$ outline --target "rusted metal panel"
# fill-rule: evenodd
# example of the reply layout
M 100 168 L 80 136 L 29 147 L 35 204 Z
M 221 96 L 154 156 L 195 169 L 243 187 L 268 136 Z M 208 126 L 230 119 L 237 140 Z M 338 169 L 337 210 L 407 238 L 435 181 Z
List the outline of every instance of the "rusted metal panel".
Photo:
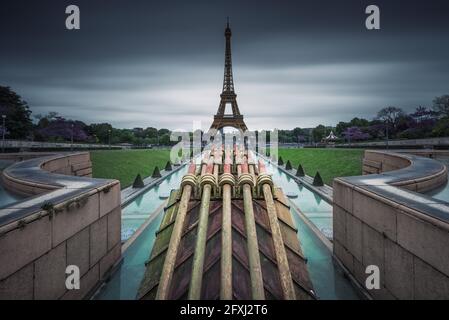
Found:
M 248 258 L 246 244 L 246 238 L 239 232 L 235 230 L 234 228 L 232 237 L 233 245 L 233 256 L 239 259 L 243 265 L 247 268 L 248 268 L 248 263 L 249 265 Z
M 215 300 L 219 299 L 220 293 L 220 282 L 216 280 L 220 279 L 220 268 L 219 257 L 212 266 L 208 270 L 204 275 L 203 279 L 201 299 L 206 300 Z
M 269 221 L 268 217 L 266 213 L 266 208 L 265 204 L 263 200 L 255 200 L 254 203 L 254 210 L 256 222 L 261 225 L 265 227 L 265 229 L 269 229 L 270 227 Z
M 259 250 L 265 254 L 266 256 L 272 260 L 276 260 L 276 258 L 272 239 L 271 234 L 265 229 L 259 225 L 257 225 L 257 233 L 259 246 Z
M 220 278 L 220 268 L 221 246 L 221 233 L 217 232 L 209 239 L 207 243 L 205 257 L 206 255 L 204 273 L 203 279 L 201 299 L 218 299 L 220 294 L 220 281 L 216 281 Z
M 173 300 L 179 299 L 187 293 L 189 286 L 191 274 L 193 259 L 193 255 L 189 255 L 191 256 L 181 264 L 177 266 L 174 270 L 172 279 L 171 286 L 168 297 Z
M 240 300 L 247 300 L 251 299 L 251 288 L 250 277 L 249 273 L 248 268 L 243 265 L 240 260 L 234 257 L 233 262 L 233 294 L 235 299 Z

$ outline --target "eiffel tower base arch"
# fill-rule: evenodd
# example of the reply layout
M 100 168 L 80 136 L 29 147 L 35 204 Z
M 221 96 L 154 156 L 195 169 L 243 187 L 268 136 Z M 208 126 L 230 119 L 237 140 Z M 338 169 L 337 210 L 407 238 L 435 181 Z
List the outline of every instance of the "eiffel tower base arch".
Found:
M 240 131 L 244 132 L 248 130 L 248 129 L 243 119 L 243 115 L 214 115 L 214 120 L 210 128 L 210 129 L 214 129 L 218 131 L 224 128 L 225 127 L 232 127 L 239 130 Z

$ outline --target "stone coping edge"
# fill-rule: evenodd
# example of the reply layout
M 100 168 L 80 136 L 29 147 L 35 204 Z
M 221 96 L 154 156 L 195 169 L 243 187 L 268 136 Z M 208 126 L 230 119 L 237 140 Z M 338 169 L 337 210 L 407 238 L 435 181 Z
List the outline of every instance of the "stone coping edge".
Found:
M 435 160 L 414 155 L 384 151 L 372 150 L 367 150 L 366 152 L 381 154 L 386 154 L 389 156 L 395 156 L 409 161 L 410 165 L 400 169 L 378 174 L 350 177 L 343 177 L 335 178 L 334 183 L 339 183 L 351 189 L 373 198 L 390 206 L 397 208 L 410 215 L 426 221 L 438 226 L 449 231 L 449 203 L 441 200 L 435 199 L 425 194 L 420 193 L 403 188 L 399 188 L 410 184 L 430 180 L 437 177 L 446 175 L 446 182 L 448 172 L 445 165 Z M 406 170 L 413 173 L 416 166 L 423 160 L 434 166 L 433 172 L 426 175 L 419 176 L 415 178 L 406 178 L 389 184 L 388 180 L 405 171 Z M 383 188 L 388 186 L 397 188 L 406 193 L 411 195 L 409 203 L 405 204 L 389 197 L 387 192 Z M 430 213 L 430 205 L 436 205 L 444 208 L 433 207 L 432 210 L 441 213 L 439 216 Z M 413 195 L 420 195 L 416 198 L 426 199 L 425 203 L 413 199 Z M 373 184 L 367 183 L 367 176 L 377 183 Z
M 76 198 L 83 198 L 102 191 L 106 192 L 114 185 L 119 184 L 118 180 L 91 178 L 85 177 L 71 176 L 49 172 L 41 168 L 48 162 L 55 160 L 88 154 L 88 152 L 73 152 L 75 153 L 59 154 L 35 158 L 14 163 L 5 169 L 2 173 L 2 179 L 10 179 L 14 182 L 29 186 L 34 186 L 46 188 L 50 191 L 42 193 L 27 198 L 0 209 L 0 234 L 8 232 L 20 226 L 21 223 L 28 223 L 41 218 L 49 213 L 41 207 L 46 203 L 51 203 L 56 207 Z M 58 192 L 57 196 L 53 192 Z

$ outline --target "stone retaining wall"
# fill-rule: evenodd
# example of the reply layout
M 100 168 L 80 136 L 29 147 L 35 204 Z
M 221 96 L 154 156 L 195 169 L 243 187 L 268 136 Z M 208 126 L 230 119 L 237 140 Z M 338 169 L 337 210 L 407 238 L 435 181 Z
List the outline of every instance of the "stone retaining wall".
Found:
M 368 291 L 375 299 L 449 299 L 449 204 L 412 191 L 426 191 L 440 186 L 447 181 L 447 168 L 433 160 L 414 156 L 394 153 L 365 151 L 364 173 L 381 173 L 374 175 L 334 179 L 334 256 L 364 288 L 367 275 L 365 271 L 367 266 L 374 265 L 379 266 L 381 289 Z
M 52 156 L 42 159 L 34 159 L 18 163 L 6 169 L 3 173 L 3 179 L 9 183 L 8 188 L 19 188 L 22 192 L 30 194 L 41 194 L 0 210 L 0 299 L 79 299 L 87 297 L 101 282 L 121 257 L 121 224 L 120 185 L 118 181 L 86 178 L 91 175 L 91 167 L 89 153 Z M 66 275 L 65 271 L 68 265 L 75 265 L 79 267 L 81 276 L 80 283 L 80 290 L 67 290 L 65 285 Z
M 387 145 L 391 148 L 408 148 L 406 149 L 415 148 L 442 148 L 447 149 L 449 146 L 449 137 L 437 137 L 435 138 L 411 139 L 397 140 L 393 140 L 385 141 L 357 142 L 336 144 L 335 147 L 345 148 L 349 147 L 362 148 L 385 148 Z
M 42 165 L 42 169 L 49 172 L 75 176 L 92 177 L 92 164 L 90 160 L 90 153 L 81 153 L 67 157 L 62 157 L 54 159 L 47 161 Z
M 44 149 L 48 150 L 53 149 L 77 150 L 100 149 L 122 149 L 122 147 L 114 145 L 110 146 L 106 144 L 100 144 L 80 143 L 54 142 L 41 142 L 37 141 L 15 140 L 10 140 L 8 139 L 4 141 L 4 149 L 36 150 L 40 150 Z

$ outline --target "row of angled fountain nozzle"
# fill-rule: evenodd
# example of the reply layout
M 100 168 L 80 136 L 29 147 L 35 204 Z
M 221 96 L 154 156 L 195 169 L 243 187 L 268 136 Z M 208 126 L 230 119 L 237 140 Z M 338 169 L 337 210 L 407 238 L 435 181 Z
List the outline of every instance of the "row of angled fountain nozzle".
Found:
M 318 170 L 314 177 L 313 181 L 313 185 L 316 186 L 324 186 L 324 182 Z M 301 164 L 299 164 L 296 172 L 296 176 L 299 177 L 304 177 L 305 175 L 305 171 Z M 287 162 L 285 165 L 285 169 L 288 170 L 293 170 L 292 164 L 291 164 L 290 160 L 287 160 Z M 277 161 L 277 165 L 280 166 L 284 166 L 284 162 L 281 156 Z M 272 157 L 271 161 L 276 162 L 276 158 Z
M 137 174 L 132 186 L 134 188 L 143 188 L 144 184 L 143 180 L 140 174 Z M 323 186 L 324 184 L 323 180 L 318 170 L 314 176 L 313 183 L 314 186 Z M 301 164 L 299 164 L 296 173 L 296 177 L 304 177 L 305 173 L 304 169 Z M 156 166 L 153 171 L 151 178 L 161 178 L 162 176 L 158 166 Z M 215 185 L 214 194 L 215 195 L 221 194 L 221 187 L 222 183 L 220 181 L 216 181 Z M 236 171 L 235 168 L 238 165 L 230 158 L 225 160 L 232 165 L 229 174 L 232 175 L 231 173 Z M 229 176 L 226 175 L 219 178 L 222 179 L 228 179 L 235 187 L 241 185 L 241 183 L 236 184 L 235 180 L 231 181 L 233 179 Z M 164 169 L 166 171 L 172 171 L 172 164 L 168 160 Z M 290 160 L 287 160 L 285 167 L 286 170 L 293 170 Z M 281 156 L 277 161 L 277 166 L 284 166 L 284 162 Z M 234 187 L 233 192 L 234 197 L 239 195 L 239 189 Z M 257 195 L 260 195 L 260 189 L 257 182 L 256 184 Z M 276 162 L 275 156 L 271 161 Z M 238 157 L 234 153 L 234 158 Z M 200 190 L 200 187 L 195 189 Z M 197 192 L 194 193 L 197 194 Z
M 234 165 L 229 162 L 231 158 L 226 158 L 224 164 L 220 165 L 216 163 L 202 164 L 202 169 L 198 175 L 196 172 L 184 176 L 181 184 L 181 188 L 187 183 L 192 186 L 194 197 L 201 198 L 203 188 L 206 183 L 211 186 L 211 196 L 216 197 L 221 197 L 223 194 L 224 186 L 228 184 L 231 188 L 231 194 L 233 198 L 241 198 L 243 194 L 243 185 L 248 184 L 251 188 L 251 192 L 254 197 L 262 197 L 262 186 L 267 183 L 273 188 L 273 182 L 271 176 L 265 173 L 260 172 L 261 162 L 259 162 L 258 167 L 254 164 L 248 164 L 246 159 L 240 164 Z M 208 160 L 213 162 L 213 158 L 213 156 Z M 233 166 L 236 166 L 235 170 L 233 170 Z M 205 172 L 203 168 L 207 168 Z M 222 172 L 220 172 L 220 168 L 222 168 Z

